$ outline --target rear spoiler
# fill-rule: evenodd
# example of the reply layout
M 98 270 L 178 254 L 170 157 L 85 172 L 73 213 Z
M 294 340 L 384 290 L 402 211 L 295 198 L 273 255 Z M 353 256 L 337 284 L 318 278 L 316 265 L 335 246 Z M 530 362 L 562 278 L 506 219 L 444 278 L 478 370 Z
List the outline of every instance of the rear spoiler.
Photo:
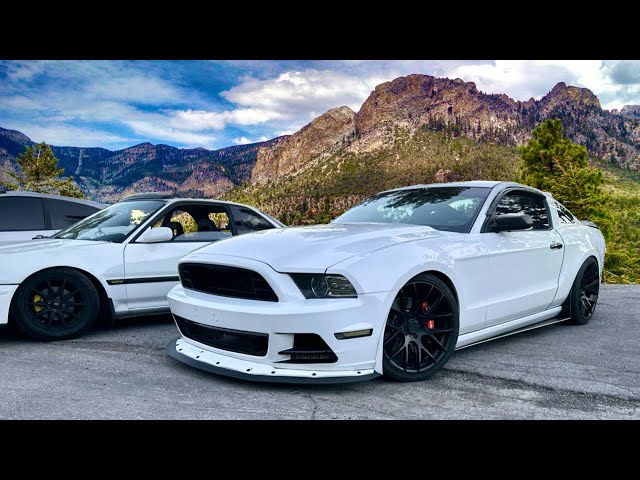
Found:
M 592 228 L 599 229 L 599 227 L 593 222 L 586 220 L 580 220 L 581 224 Z

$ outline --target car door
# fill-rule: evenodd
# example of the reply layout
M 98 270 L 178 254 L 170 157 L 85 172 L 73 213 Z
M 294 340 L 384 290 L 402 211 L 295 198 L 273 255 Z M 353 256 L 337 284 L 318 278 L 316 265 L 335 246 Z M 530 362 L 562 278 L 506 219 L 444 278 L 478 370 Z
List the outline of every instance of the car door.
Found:
M 190 252 L 216 241 L 233 236 L 235 228 L 227 205 L 210 203 L 176 203 L 167 211 L 163 212 L 150 228 L 162 226 L 172 228 L 174 235 L 170 241 L 157 243 L 140 243 L 135 239 L 125 247 L 124 257 L 127 298 L 130 314 L 143 313 L 156 310 L 166 309 L 168 305 L 166 297 L 168 293 L 179 281 L 177 266 L 179 260 Z
M 527 230 L 496 232 L 489 231 L 490 215 L 483 229 L 483 236 L 489 257 L 487 309 L 487 326 L 491 326 L 537 313 L 546 310 L 554 299 L 558 286 L 558 281 L 563 259 L 562 239 L 553 227 L 549 208 L 545 197 L 532 191 L 517 189 L 505 191 L 493 204 L 491 214 L 497 216 L 510 213 L 523 213 L 531 216 L 534 222 L 533 227 Z

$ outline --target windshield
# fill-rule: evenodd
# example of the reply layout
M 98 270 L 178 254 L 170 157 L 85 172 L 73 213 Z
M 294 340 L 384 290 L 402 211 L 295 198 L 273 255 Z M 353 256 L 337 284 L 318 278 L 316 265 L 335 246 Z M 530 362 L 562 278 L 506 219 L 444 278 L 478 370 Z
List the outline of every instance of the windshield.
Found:
M 118 203 L 96 213 L 56 234 L 52 238 L 105 241 L 120 243 L 141 224 L 164 205 L 165 201 L 155 200 L 142 200 L 138 201 L 129 201 Z
M 421 187 L 380 193 L 365 200 L 335 219 L 333 223 L 399 223 L 430 226 L 435 229 L 465 233 L 469 232 L 480 209 L 491 189 L 482 187 Z

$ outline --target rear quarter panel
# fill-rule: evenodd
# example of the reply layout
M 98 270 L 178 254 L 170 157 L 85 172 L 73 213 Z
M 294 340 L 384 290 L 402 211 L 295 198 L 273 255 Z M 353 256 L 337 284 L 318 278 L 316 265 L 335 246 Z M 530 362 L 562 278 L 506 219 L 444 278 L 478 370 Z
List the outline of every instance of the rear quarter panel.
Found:
M 563 263 L 559 279 L 558 290 L 551 307 L 559 306 L 564 302 L 569 294 L 573 283 L 579 270 L 588 257 L 592 256 L 597 259 L 601 276 L 603 270 L 605 251 L 605 243 L 604 238 L 600 230 L 596 228 L 586 226 L 579 223 L 574 223 L 570 224 L 560 224 L 555 228 L 562 238 L 564 245 L 564 254 Z

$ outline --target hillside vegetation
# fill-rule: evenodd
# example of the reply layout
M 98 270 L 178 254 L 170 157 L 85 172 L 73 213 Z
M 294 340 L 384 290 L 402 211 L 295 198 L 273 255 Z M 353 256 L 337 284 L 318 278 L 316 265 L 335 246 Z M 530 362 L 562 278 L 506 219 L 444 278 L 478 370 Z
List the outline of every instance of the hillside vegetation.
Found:
M 512 180 L 520 175 L 521 163 L 517 149 L 510 147 L 487 143 L 481 143 L 464 137 L 456 138 L 445 132 L 436 132 L 423 128 L 413 134 L 397 131 L 393 146 L 369 153 L 357 154 L 341 149 L 321 164 L 298 175 L 291 175 L 261 184 L 244 184 L 228 193 L 225 198 L 235 201 L 252 204 L 290 225 L 326 223 L 356 203 L 375 192 L 414 184 L 481 179 Z

